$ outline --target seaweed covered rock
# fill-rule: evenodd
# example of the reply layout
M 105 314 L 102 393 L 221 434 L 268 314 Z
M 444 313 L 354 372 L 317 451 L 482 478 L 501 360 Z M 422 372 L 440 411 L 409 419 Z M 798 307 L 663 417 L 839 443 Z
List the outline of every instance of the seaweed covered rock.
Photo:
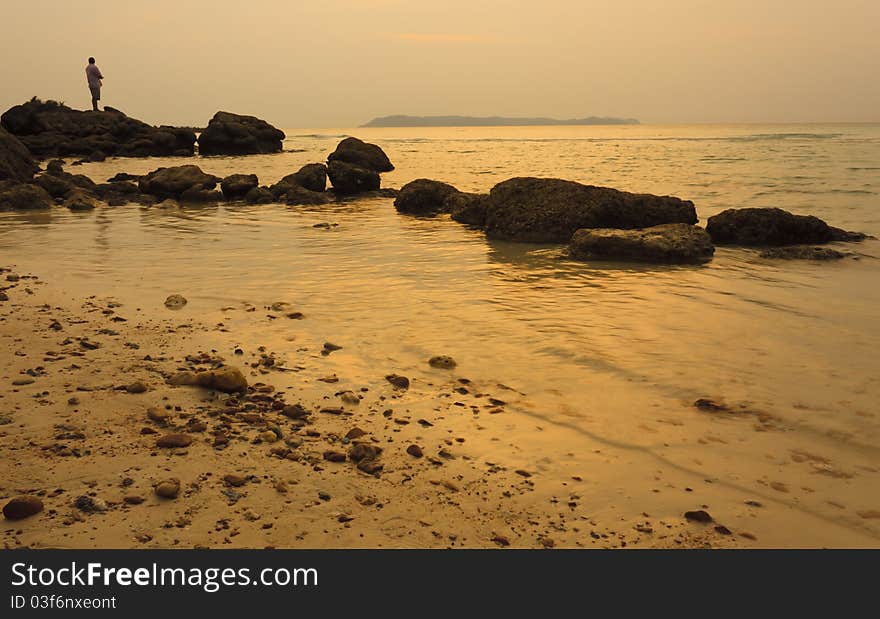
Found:
M 281 151 L 285 134 L 264 120 L 251 116 L 241 115 L 220 111 L 213 116 L 206 128 L 200 135 L 198 139 L 200 155 L 240 155 L 274 153 Z
M 192 155 L 194 151 L 195 133 L 188 129 L 164 126 L 156 127 L 129 117 L 117 110 L 108 107 L 99 112 L 75 110 L 55 101 L 42 101 L 35 98 L 30 101 L 11 108 L 0 117 L 0 124 L 19 139 L 33 155 L 44 158 L 56 156 L 75 156 L 96 157 L 117 156 L 136 157 L 159 156 L 183 156 Z
M 366 142 L 354 137 L 348 137 L 341 141 L 337 146 L 336 150 L 328 156 L 328 162 L 342 162 L 350 164 L 379 173 L 393 171 L 394 167 L 385 153 L 379 146 Z
M 0 126 L 0 180 L 10 180 L 24 182 L 31 180 L 38 168 L 26 146 L 16 137 Z
M 714 253 L 714 247 L 710 237 L 704 229 L 690 224 L 674 223 L 633 230 L 611 229 L 581 229 L 576 231 L 572 237 L 570 245 L 570 255 L 574 258 L 584 260 L 611 260 L 662 263 L 701 263 L 710 260 Z
M 777 246 L 824 243 L 832 241 L 852 241 L 865 239 L 865 235 L 849 232 L 832 227 L 818 217 L 806 215 L 797 215 L 778 208 L 744 208 L 726 210 L 709 218 L 707 222 L 707 230 L 716 244 L 751 246 Z
M 335 192 L 340 195 L 351 195 L 369 191 L 379 190 L 380 184 L 380 176 L 376 171 L 340 161 L 331 161 L 328 166 L 328 176 Z
M 457 189 L 451 185 L 438 181 L 422 178 L 410 182 L 403 186 L 394 202 L 395 207 L 398 212 L 422 215 L 430 215 L 446 211 L 446 199 L 453 194 L 459 193 Z
M 171 198 L 179 199 L 184 192 L 192 188 L 210 190 L 215 188 L 220 179 L 215 176 L 204 173 L 197 165 L 185 165 L 173 167 L 160 168 L 140 178 L 138 186 L 141 192 L 155 196 L 160 199 Z
M 567 243 L 576 230 L 583 228 L 606 228 L 629 229 L 643 228 L 669 223 L 694 224 L 698 221 L 693 203 L 676 197 L 629 193 L 609 188 L 592 186 L 559 179 L 533 178 L 514 178 L 495 185 L 486 199 L 485 231 L 489 237 L 515 241 L 541 243 Z

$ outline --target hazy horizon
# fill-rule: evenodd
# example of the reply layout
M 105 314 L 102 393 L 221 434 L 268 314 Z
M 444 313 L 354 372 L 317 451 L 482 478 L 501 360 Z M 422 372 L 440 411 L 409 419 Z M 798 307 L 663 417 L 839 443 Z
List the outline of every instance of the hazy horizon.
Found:
M 0 111 L 36 96 L 84 109 L 90 106 L 83 69 L 89 56 L 95 56 L 105 77 L 102 103 L 152 123 L 202 126 L 218 110 L 257 115 L 280 127 L 356 127 L 376 117 L 396 114 L 572 118 L 602 116 L 639 119 L 644 124 L 762 123 L 859 123 L 880 121 L 880 85 L 874 64 L 880 56 L 880 41 L 874 33 L 880 20 L 880 3 L 866 0 L 806 0 L 793 7 L 779 0 L 721 3 L 704 0 L 672 0 L 662 4 L 647 0 L 596 1 L 550 0 L 537 6 L 530 2 L 486 0 L 477 6 L 463 1 L 408 3 L 401 0 L 328 0 L 320 5 L 291 6 L 283 1 L 251 0 L 246 13 L 230 0 L 179 3 L 157 0 L 147 6 L 127 6 L 99 0 L 88 7 L 58 1 L 42 0 L 6 10 L 2 48 L 10 61 L 0 67 Z

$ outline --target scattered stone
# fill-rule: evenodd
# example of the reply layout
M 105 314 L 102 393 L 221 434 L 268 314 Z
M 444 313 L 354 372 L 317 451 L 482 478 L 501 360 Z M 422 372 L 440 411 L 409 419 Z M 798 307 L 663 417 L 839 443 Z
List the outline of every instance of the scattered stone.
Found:
M 23 386 L 35 383 L 35 379 L 31 377 L 26 377 L 13 380 L 12 383 L 13 386 Z
M 496 534 L 491 539 L 491 541 L 502 547 L 506 547 L 510 545 L 510 541 L 507 537 L 502 535 Z
M 384 467 L 382 464 L 372 459 L 366 458 L 358 461 L 357 468 L 361 471 L 371 475 L 376 475 L 382 471 Z
M 131 505 L 138 505 L 144 502 L 145 498 L 141 496 L 128 495 L 123 498 L 124 503 Z
M 349 459 L 355 462 L 359 462 L 365 459 L 370 459 L 375 460 L 381 455 L 382 451 L 380 447 L 364 443 L 357 443 L 350 448 L 348 454 Z
M 159 437 L 156 442 L 156 446 L 162 448 L 180 448 L 187 447 L 192 444 L 193 440 L 188 434 L 182 433 L 171 433 Z
M 74 500 L 74 506 L 82 512 L 89 513 L 103 512 L 107 510 L 107 504 L 103 500 L 85 495 L 81 495 Z
M 346 460 L 346 456 L 344 453 L 328 450 L 323 453 L 323 458 L 328 461 L 333 462 L 343 462 Z
M 348 431 L 344 438 L 350 440 L 354 440 L 363 436 L 368 433 L 360 428 L 356 427 Z
M 14 498 L 7 502 L 3 509 L 4 517 L 9 520 L 18 520 L 23 519 L 38 513 L 44 509 L 42 500 L 36 497 L 30 496 L 20 496 Z
M 166 308 L 173 310 L 178 310 L 184 307 L 188 302 L 186 298 L 181 295 L 177 294 L 172 294 L 166 298 L 164 304 Z
M 164 424 L 168 422 L 171 416 L 169 412 L 165 410 L 153 407 L 147 408 L 147 417 L 151 420 L 155 422 L 160 424 Z
M 307 416 L 309 413 L 302 405 L 298 404 L 288 405 L 281 410 L 281 414 L 291 419 L 301 419 Z
M 406 453 L 416 458 L 423 458 L 423 452 L 422 448 L 415 444 L 412 444 L 406 449 Z
M 228 474 L 223 477 L 223 480 L 227 485 L 235 487 L 240 487 L 244 485 L 247 481 L 246 477 L 235 474 Z

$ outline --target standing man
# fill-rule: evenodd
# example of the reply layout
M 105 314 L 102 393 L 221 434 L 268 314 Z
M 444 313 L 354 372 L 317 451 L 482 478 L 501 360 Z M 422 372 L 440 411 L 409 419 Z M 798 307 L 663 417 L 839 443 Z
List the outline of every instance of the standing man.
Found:
M 88 85 L 91 93 L 93 109 L 95 111 L 99 111 L 98 106 L 98 101 L 101 99 L 100 94 L 103 76 L 95 63 L 95 59 L 91 56 L 88 60 L 88 65 L 85 70 L 87 77 Z

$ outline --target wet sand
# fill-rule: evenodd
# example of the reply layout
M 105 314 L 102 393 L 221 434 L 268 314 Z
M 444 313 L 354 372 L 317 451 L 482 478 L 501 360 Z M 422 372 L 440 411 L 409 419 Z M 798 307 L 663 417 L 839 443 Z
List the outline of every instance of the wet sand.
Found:
M 8 300 L 0 303 L 0 384 L 0 448 L 3 452 L 0 500 L 25 494 L 42 498 L 45 510 L 24 520 L 3 522 L 4 547 L 97 548 L 246 547 L 250 548 L 619 547 L 878 547 L 879 504 L 864 490 L 879 478 L 872 448 L 854 449 L 847 462 L 792 443 L 784 423 L 771 413 L 731 405 L 730 411 L 701 411 L 688 402 L 657 399 L 633 385 L 627 395 L 639 439 L 621 443 L 590 431 L 590 418 L 550 423 L 530 413 L 544 404 L 512 385 L 468 378 L 466 358 L 453 369 L 432 368 L 426 359 L 415 367 L 378 366 L 357 356 L 358 341 L 338 341 L 315 325 L 285 298 L 270 306 L 242 304 L 195 316 L 186 307 L 172 311 L 150 295 L 138 306 L 120 304 L 112 298 L 75 296 L 58 283 L 8 266 L 0 275 Z M 250 386 L 242 396 L 167 383 L 177 372 L 209 369 L 221 364 L 240 367 Z M 275 355 L 264 335 L 277 321 L 286 321 L 293 354 Z M 605 406 L 618 395 L 599 386 L 583 386 L 584 401 L 569 403 L 580 410 Z M 382 451 L 374 461 L 382 470 L 362 470 L 347 456 L 357 442 Z M 728 447 L 750 442 L 767 453 L 749 463 Z M 181 483 L 175 499 L 157 497 L 154 486 L 173 477 Z M 185 447 L 157 447 L 161 436 L 183 432 L 193 440 Z M 384 376 L 406 375 L 409 389 L 396 388 Z M 299 403 L 308 415 L 294 420 L 283 409 Z M 328 353 L 326 341 L 342 347 Z

